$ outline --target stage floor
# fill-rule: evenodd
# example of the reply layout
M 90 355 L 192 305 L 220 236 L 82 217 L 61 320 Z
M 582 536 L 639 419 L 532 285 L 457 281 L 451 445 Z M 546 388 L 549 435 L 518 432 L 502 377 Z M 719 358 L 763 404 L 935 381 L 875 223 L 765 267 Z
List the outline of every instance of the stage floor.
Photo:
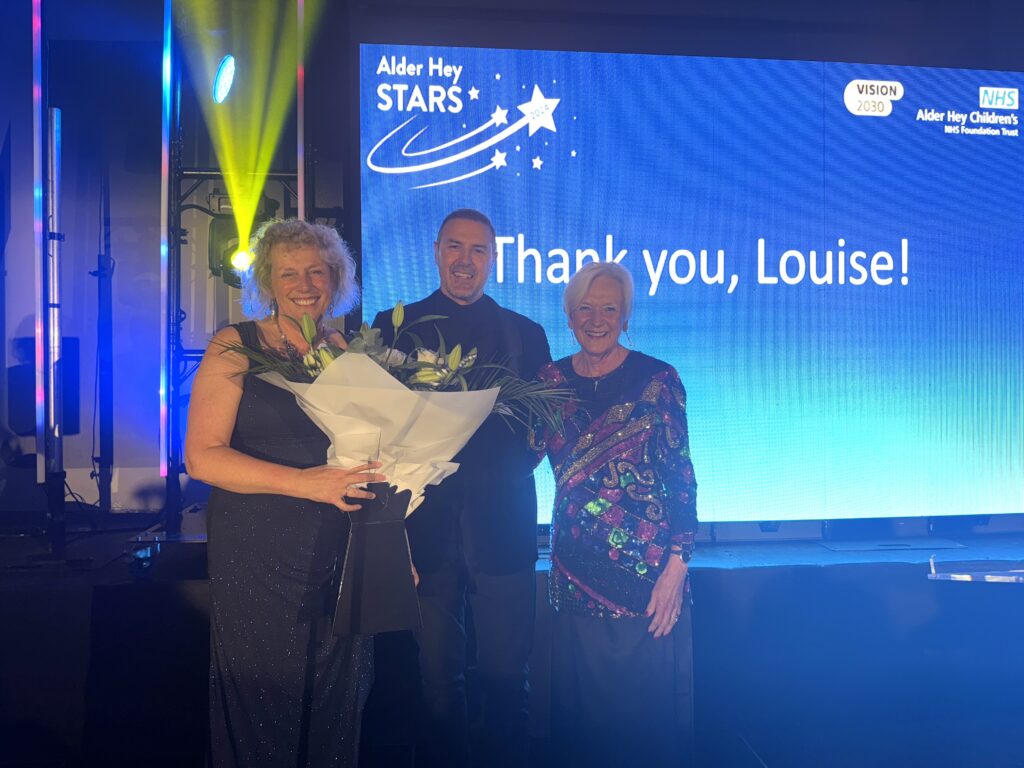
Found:
M 698 744 L 704 768 L 763 766 L 793 768 L 1024 767 L 1024 660 L 1019 650 L 1024 631 L 1024 585 L 930 581 L 929 557 L 935 555 L 939 570 L 1006 570 L 1024 563 L 1024 535 L 950 536 L 919 543 L 921 548 L 877 548 L 892 541 L 832 542 L 736 542 L 701 545 L 693 561 L 695 673 Z M 202 765 L 205 750 L 208 629 L 205 553 L 198 513 L 186 519 L 186 543 L 136 540 L 151 518 L 134 520 L 135 532 L 115 515 L 109 525 L 71 526 L 64 563 L 46 562 L 47 541 L 35 535 L 0 537 L 0 765 Z M 416 681 L 415 646 L 408 633 L 378 637 L 378 683 L 366 717 L 367 766 L 402 765 L 409 752 Z M 544 598 L 546 561 L 538 565 L 538 627 L 531 676 L 536 768 L 546 768 L 549 609 Z

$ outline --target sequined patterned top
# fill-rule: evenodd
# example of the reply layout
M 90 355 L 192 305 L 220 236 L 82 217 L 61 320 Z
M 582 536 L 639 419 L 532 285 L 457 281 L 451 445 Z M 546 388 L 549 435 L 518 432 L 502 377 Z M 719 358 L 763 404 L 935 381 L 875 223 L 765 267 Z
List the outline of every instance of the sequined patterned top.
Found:
M 682 546 L 688 559 L 697 525 L 695 479 L 688 443 L 685 390 L 674 368 L 666 363 L 633 350 L 619 367 L 601 378 L 587 378 L 574 373 L 570 356 L 543 367 L 539 375 L 544 380 L 574 389 L 580 402 L 566 420 L 565 435 L 548 436 L 546 447 L 558 486 L 552 519 L 552 552 L 549 588 L 551 602 L 556 610 L 603 617 L 638 616 L 644 613 L 654 585 L 668 559 L 672 545 Z

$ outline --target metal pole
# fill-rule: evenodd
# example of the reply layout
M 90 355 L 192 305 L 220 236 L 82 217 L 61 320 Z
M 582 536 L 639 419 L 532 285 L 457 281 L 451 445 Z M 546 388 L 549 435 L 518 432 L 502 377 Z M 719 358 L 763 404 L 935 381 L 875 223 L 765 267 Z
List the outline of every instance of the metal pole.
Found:
M 47 525 L 52 554 L 63 555 L 65 540 L 64 497 L 65 476 L 63 457 L 63 379 L 61 311 L 61 253 L 64 236 L 60 230 L 61 154 L 61 111 L 51 107 L 48 112 L 47 140 L 46 239 L 46 295 L 47 301 L 45 329 L 46 343 L 46 488 L 48 504 Z
M 167 534 L 180 534 L 182 518 L 182 491 L 181 487 L 182 449 L 181 411 L 184 361 L 182 356 L 181 263 L 181 249 L 182 241 L 180 189 L 182 174 L 181 100 L 181 68 L 172 42 L 172 59 L 171 78 L 173 95 L 170 118 L 170 138 L 168 214 L 167 293 L 168 395 L 168 440 L 166 490 L 164 514 L 164 529 Z
M 181 179 L 191 179 L 209 181 L 215 181 L 224 178 L 226 174 L 221 170 L 214 168 L 179 168 L 179 174 Z M 288 181 L 297 179 L 297 174 L 290 171 L 275 171 L 271 170 L 261 176 L 261 178 L 274 181 Z M 244 174 L 243 175 L 253 176 L 257 174 Z
M 109 172 L 105 170 L 101 181 L 100 210 L 100 247 L 97 257 L 97 268 L 93 275 L 98 279 L 97 377 L 98 385 L 97 419 L 99 423 L 99 455 L 93 459 L 97 462 L 97 480 L 100 512 L 110 512 L 112 507 L 113 435 L 113 365 L 112 342 L 112 291 L 113 261 L 111 252 Z

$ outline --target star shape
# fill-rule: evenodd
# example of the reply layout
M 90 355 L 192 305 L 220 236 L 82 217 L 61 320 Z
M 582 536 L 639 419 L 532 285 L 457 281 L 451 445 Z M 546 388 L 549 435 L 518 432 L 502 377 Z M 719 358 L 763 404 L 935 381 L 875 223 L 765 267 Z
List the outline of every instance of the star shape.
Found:
M 538 156 L 532 159 L 532 165 L 533 169 L 540 170 L 543 164 L 543 160 Z
M 479 96 L 479 90 L 475 87 L 471 87 L 468 92 L 470 100 L 478 100 Z
M 508 124 L 507 116 L 508 110 L 496 105 L 496 109 L 491 115 L 491 119 L 495 126 Z
M 495 169 L 501 168 L 507 166 L 506 157 L 507 153 L 501 151 L 496 149 L 491 159 L 491 163 Z
M 571 150 L 571 157 L 575 158 L 577 155 L 577 151 L 575 150 Z
M 561 99 L 546 99 L 536 84 L 530 101 L 518 106 L 519 111 L 528 119 L 529 129 L 529 136 L 533 136 L 538 129 L 544 128 L 556 133 L 556 127 L 553 118 L 553 113 Z

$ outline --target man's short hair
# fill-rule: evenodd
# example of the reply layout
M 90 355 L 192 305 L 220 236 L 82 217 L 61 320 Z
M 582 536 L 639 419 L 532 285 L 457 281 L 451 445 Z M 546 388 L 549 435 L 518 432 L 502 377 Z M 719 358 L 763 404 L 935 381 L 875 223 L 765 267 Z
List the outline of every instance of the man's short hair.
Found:
M 495 229 L 490 219 L 483 213 L 474 209 L 464 208 L 453 211 L 446 216 L 441 225 L 438 231 L 436 242 L 440 241 L 442 231 L 446 225 L 452 220 L 459 219 L 473 221 L 484 225 L 490 230 L 492 243 L 496 240 L 496 234 Z

